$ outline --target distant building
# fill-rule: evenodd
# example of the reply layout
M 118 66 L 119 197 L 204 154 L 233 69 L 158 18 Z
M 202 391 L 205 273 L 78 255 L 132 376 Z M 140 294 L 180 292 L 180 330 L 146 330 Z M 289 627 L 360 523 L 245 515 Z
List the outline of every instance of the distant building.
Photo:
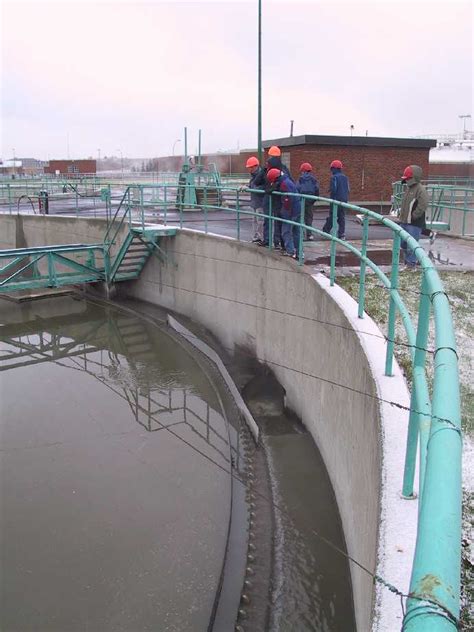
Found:
M 82 174 L 96 174 L 97 171 L 96 160 L 90 159 L 79 160 L 51 160 L 44 164 L 44 174 L 60 175 L 64 175 L 72 177 Z
M 0 164 L 0 173 L 7 175 L 17 175 L 26 176 L 41 175 L 43 172 L 43 162 L 34 158 L 15 158 L 4 161 L 6 162 Z
M 474 134 L 468 133 L 470 137 L 457 138 L 454 134 L 452 137 L 440 137 L 436 147 L 431 149 L 429 158 L 430 162 L 430 176 L 444 178 L 474 178 Z
M 328 198 L 330 177 L 330 163 L 335 159 L 341 160 L 344 166 L 344 170 L 350 181 L 350 202 L 368 202 L 389 201 L 392 194 L 392 183 L 400 179 L 406 165 L 415 164 L 421 166 L 425 177 L 429 175 L 429 150 L 436 146 L 436 141 L 429 139 L 386 138 L 380 137 L 303 135 L 263 141 L 263 147 L 267 149 L 274 144 L 282 149 L 282 159 L 296 179 L 301 163 L 308 162 L 312 164 L 314 172 L 320 183 L 320 195 Z
M 392 194 L 392 183 L 400 179 L 405 167 L 410 164 L 421 165 L 426 178 L 430 171 L 429 151 L 436 146 L 436 140 L 432 139 L 334 136 L 310 135 L 302 135 L 262 141 L 265 151 L 272 145 L 277 145 L 281 148 L 283 161 L 289 168 L 294 178 L 298 178 L 301 162 L 310 162 L 320 183 L 320 194 L 325 197 L 329 195 L 330 164 L 335 158 L 343 161 L 345 174 L 350 178 L 351 193 L 350 200 L 356 202 L 389 202 Z M 225 152 L 202 155 L 202 163 L 205 167 L 210 163 L 215 163 L 221 174 L 246 174 L 245 164 L 249 156 L 257 155 L 257 149 L 245 149 L 237 153 Z M 153 166 L 157 171 L 179 171 L 183 163 L 183 156 L 170 156 L 154 159 Z

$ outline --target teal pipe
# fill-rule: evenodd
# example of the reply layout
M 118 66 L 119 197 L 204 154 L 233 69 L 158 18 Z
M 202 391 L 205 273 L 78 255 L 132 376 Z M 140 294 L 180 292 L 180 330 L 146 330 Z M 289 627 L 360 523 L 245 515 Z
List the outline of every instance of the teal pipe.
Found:
M 331 205 L 332 219 L 332 224 L 331 235 L 332 237 L 330 247 L 330 286 L 334 286 L 335 280 L 336 253 L 336 245 L 337 225 L 337 205 L 333 200 Z
M 396 305 L 392 293 L 391 291 L 389 306 L 387 345 L 385 368 L 385 375 L 389 376 L 393 376 L 393 358 L 395 331 Z M 391 290 L 398 290 L 399 263 L 400 241 L 400 236 L 394 233 L 392 251 L 391 282 Z
M 366 265 L 364 258 L 366 257 L 367 253 L 367 247 L 369 226 L 369 222 L 368 217 L 364 216 L 363 221 L 363 229 L 362 242 L 361 253 L 362 257 L 360 264 L 359 298 L 358 303 L 358 318 L 364 318 L 365 302 L 365 287 Z

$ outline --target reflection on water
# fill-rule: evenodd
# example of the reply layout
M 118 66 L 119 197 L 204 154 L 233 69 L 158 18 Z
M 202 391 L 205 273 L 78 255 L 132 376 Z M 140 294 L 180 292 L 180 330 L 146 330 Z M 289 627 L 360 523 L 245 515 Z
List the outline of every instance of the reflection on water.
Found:
M 207 629 L 219 580 L 226 541 L 230 508 L 230 462 L 240 465 L 237 431 L 225 421 L 218 393 L 195 360 L 166 332 L 130 315 L 68 298 L 23 305 L 1 304 L 0 379 L 2 402 L 0 507 L 2 515 L 2 575 L 7 578 L 1 588 L 0 621 L 1 630 L 190 630 Z

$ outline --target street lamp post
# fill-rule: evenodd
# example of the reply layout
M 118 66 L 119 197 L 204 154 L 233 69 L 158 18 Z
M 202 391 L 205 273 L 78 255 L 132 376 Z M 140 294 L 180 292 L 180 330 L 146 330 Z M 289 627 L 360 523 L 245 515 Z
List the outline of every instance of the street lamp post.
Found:
M 13 175 L 16 175 L 16 163 L 15 152 L 15 148 L 12 148 L 13 158 Z
M 350 126 L 350 131 L 351 137 L 353 136 L 354 126 L 352 123 Z

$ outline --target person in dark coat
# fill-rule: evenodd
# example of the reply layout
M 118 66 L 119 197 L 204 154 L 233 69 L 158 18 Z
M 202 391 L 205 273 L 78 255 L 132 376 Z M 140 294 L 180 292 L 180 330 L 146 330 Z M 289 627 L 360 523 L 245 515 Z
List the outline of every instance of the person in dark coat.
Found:
M 265 187 L 266 174 L 265 169 L 260 166 L 258 159 L 254 155 L 247 160 L 246 165 L 250 177 L 248 187 L 249 189 L 260 190 L 262 193 L 252 192 L 250 194 L 250 206 L 255 213 L 263 214 L 263 202 Z M 252 241 L 259 244 L 259 243 L 263 242 L 263 218 L 258 218 L 256 214 L 253 218 L 253 229 L 254 235 Z
M 414 165 L 410 165 L 405 168 L 402 178 L 402 182 L 406 184 L 406 188 L 403 194 L 400 211 L 400 226 L 407 232 L 418 242 L 422 231 L 426 227 L 426 213 L 429 203 L 429 197 L 425 187 L 421 183 L 422 171 L 421 167 Z M 408 248 L 407 242 L 401 241 L 401 247 L 404 254 L 406 267 L 415 268 L 417 263 L 417 258 L 413 251 Z
M 297 258 L 297 254 L 301 240 L 301 230 L 299 226 L 294 226 L 286 222 L 276 222 L 276 224 L 281 224 L 281 234 L 284 247 L 281 254 Z M 280 215 L 281 219 L 299 222 L 301 210 L 301 198 L 297 195 L 285 195 L 272 197 L 280 197 L 281 203 Z M 295 184 L 283 171 L 276 169 L 270 169 L 267 173 L 267 179 L 271 183 L 273 190 L 283 193 L 296 194 L 298 190 Z
M 305 161 L 300 167 L 300 177 L 297 184 L 298 190 L 300 193 L 308 195 L 319 196 L 319 185 L 317 180 L 312 173 L 312 165 Z M 304 216 L 305 225 L 312 228 L 313 220 L 313 210 L 314 200 L 304 198 L 304 203 L 305 207 L 304 212 Z M 305 232 L 304 239 L 310 241 L 314 239 L 312 232 L 306 230 Z
M 349 198 L 350 187 L 348 177 L 342 172 L 343 166 L 341 160 L 332 160 L 330 167 L 331 172 L 330 191 L 330 198 L 336 201 L 347 203 Z M 337 235 L 339 239 L 345 239 L 345 210 L 342 206 L 338 205 L 337 210 L 337 214 L 338 230 Z M 332 208 L 330 208 L 329 215 L 323 227 L 323 231 L 327 233 L 331 233 L 332 227 Z

